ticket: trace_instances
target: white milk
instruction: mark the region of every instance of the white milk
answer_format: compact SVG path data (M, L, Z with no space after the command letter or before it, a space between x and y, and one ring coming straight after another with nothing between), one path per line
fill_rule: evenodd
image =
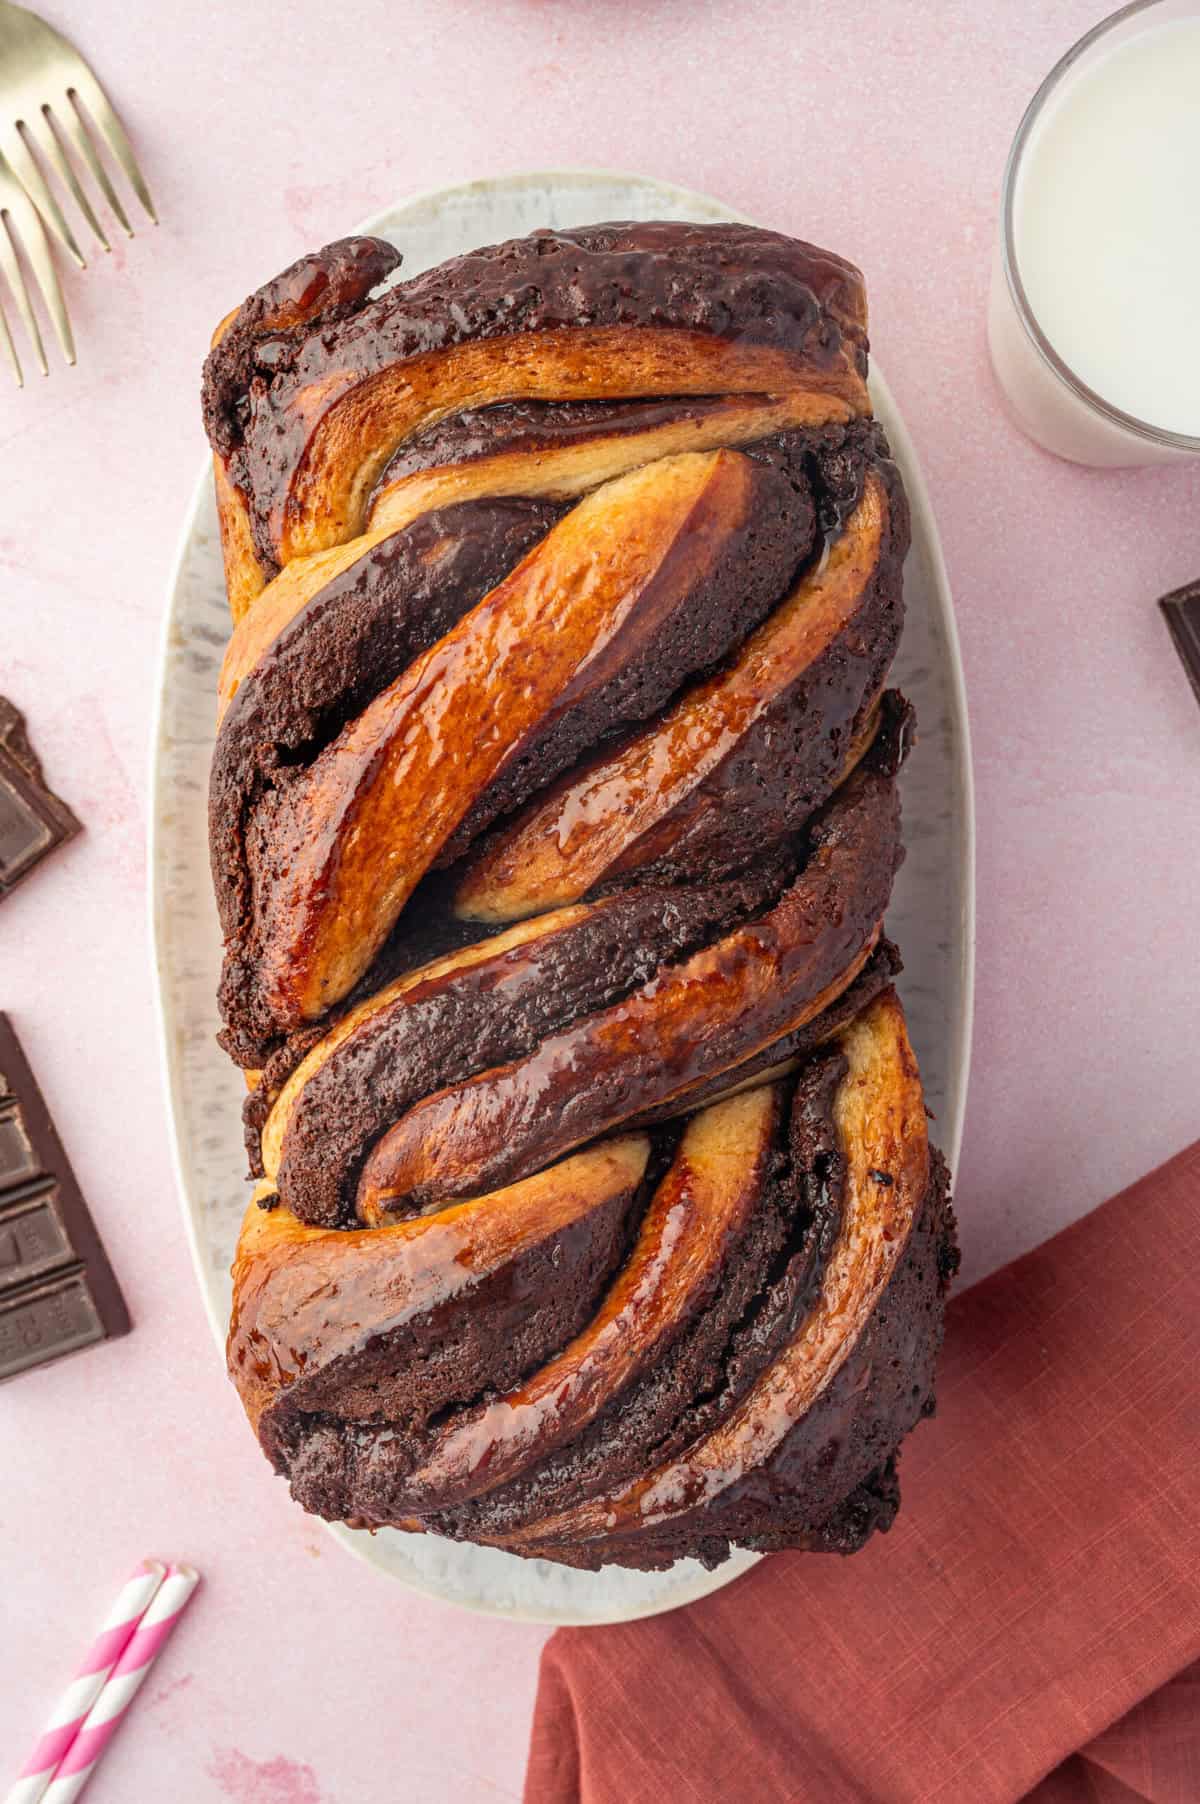
M1102 40L1067 74L1034 123L1017 171L1013 199L1013 241L1016 263L1033 316L1060 359L1101 398L1152 427L1200 438L1200 18L1199 14L1150 24L1110 44ZM999 293L994 285L989 327L996 372L1023 424L1050 449L1093 463L1149 462L1157 450L1086 407L1032 349L1001 275Z

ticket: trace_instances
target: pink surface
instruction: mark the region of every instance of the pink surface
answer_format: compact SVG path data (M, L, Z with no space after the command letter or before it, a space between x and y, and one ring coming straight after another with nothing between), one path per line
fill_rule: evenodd
M1100 14L1095 0L1000 8L988 1L669 4L352 0L331 11L304 0L221 7L64 2L43 7L101 69L138 142L164 223L68 281L81 365L19 395L2 388L3 689L25 710L51 775L87 825L0 913L0 1002L12 1013L124 1283L137 1326L130 1338L14 1382L0 1396L4 1539L0 1545L0 1744L14 1770L123 1573L145 1552L192 1558L207 1581L87 1794L98 1803L171 1797L174 1804L346 1804L518 1797L541 1631L463 1615L408 1594L351 1560L293 1507L254 1450L216 1359L188 1261L168 1157L146 945L144 844L149 726L164 586L201 449L197 370L211 325L259 279L402 194L466 177L569 164L631 168L719 194L754 217L834 245L867 269L879 354L925 463L958 604L974 726L979 810L979 990L974 1072L959 1193L970 1273L979 1274L1132 1179L1197 1133L1195 1053L1200 967L1184 924L1200 900L1200 719L1151 600L1200 571L1200 471L1091 473L1056 463L1021 439L1002 415L985 360L983 310L1003 155L1027 97L1055 56Z

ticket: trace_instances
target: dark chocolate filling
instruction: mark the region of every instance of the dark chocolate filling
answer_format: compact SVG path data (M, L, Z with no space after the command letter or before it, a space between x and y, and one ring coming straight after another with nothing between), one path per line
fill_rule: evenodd
M630 881L671 882L702 871L714 874L737 868L766 847L794 833L831 794L853 739L862 729L896 652L903 622L902 565L908 546L907 510L900 503L900 516L889 531L877 573L854 616L822 655L772 704L695 790L616 862L599 887L605 889ZM911 708L903 721L894 715L886 724L888 740L912 732Z
M795 1425L773 1455L705 1506L647 1531L559 1547L536 1540L536 1515L526 1552L586 1568L615 1563L645 1570L691 1556L711 1566L722 1562L735 1544L764 1550L802 1546L814 1551L855 1551L875 1529L889 1527L898 1502L893 1460L900 1443L922 1417L932 1413L935 1367L943 1336L945 1292L959 1259L945 1163L934 1151L929 1188L894 1276L852 1352L816 1404ZM753 1319L756 1336L781 1346L780 1317L798 1321L806 1304L792 1312L788 1283L773 1288ZM733 1352L729 1364L732 1385L745 1383L745 1373L765 1366L760 1347L741 1371L735 1370L745 1348ZM734 1390L714 1408L714 1422L733 1405ZM677 1439L681 1447L694 1436L686 1429Z
M420 1427L439 1412L477 1397L484 1387L510 1387L546 1361L591 1318L628 1245L630 1229L649 1191L644 1182L635 1195L616 1197L452 1299L397 1327L369 1336L359 1349L321 1365L318 1355L260 1423L260 1440L279 1470L304 1469L313 1457L330 1478L334 1448L348 1430L369 1439L374 1423L384 1443ZM357 1510L348 1490L337 1513L343 1516Z
M550 1033L616 1001L652 978L660 965L684 955L764 907L786 884L791 862L778 857L726 884L612 898L574 925L541 936L493 961L471 967L409 994L364 1023L304 1085L287 1126L278 1181L282 1200L301 1220L326 1225L352 1225L354 1194L363 1160L377 1137L413 1103L450 1083L532 1051Z
M867 349L861 279L855 268L829 253L783 235L735 224L636 222L544 231L455 258L368 301L367 296L400 262L399 254L381 240L342 240L302 259L247 301L204 365L204 417L211 444L228 462L230 478L247 498L259 555L274 560L269 516L287 491L311 430L302 391L336 372L350 384L396 362L471 341L574 327L665 327L755 341L803 354L819 369L831 368L848 345L859 373L865 374Z
M719 396L665 397L610 401L523 401L466 409L438 421L412 435L396 451L382 470L366 508L368 519L375 496L403 478L443 466L464 464L506 453L537 454L604 437L623 437L682 420L718 419L747 398Z
M713 1565L726 1558L733 1544L766 1551L799 1546L815 1551L854 1552L876 1528L889 1528L899 1501L894 1458L901 1442L923 1417L933 1414L935 1369L943 1338L945 1293L959 1263L954 1213L949 1200L949 1176L942 1156L933 1150L929 1188L897 1270L858 1343L817 1403L798 1421L772 1457L730 1487L708 1507L648 1533L607 1541L580 1564L619 1563L644 1568L653 1549L659 1565L689 1554ZM538 1557L558 1558L557 1552L537 1546Z
M791 1106L787 1149L780 1149L776 1174L764 1205L730 1269L729 1280L681 1338L671 1356L643 1374L639 1384L585 1434L514 1482L437 1521L442 1530L473 1538L481 1534L509 1534L582 1501L613 1490L645 1470L671 1458L710 1429L734 1406L789 1338L815 1299L840 1217L842 1188L830 1115L834 1093L846 1066L841 1054L818 1054L798 1077Z

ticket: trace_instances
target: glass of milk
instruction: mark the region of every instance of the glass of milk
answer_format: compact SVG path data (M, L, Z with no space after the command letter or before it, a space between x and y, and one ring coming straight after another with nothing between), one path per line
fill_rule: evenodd
M1200 0L1135 0L1093 29L1061 59L1034 96L1017 131L1005 172L1001 224L988 313L989 344L995 375L1020 426L1043 447L1065 458L1092 465L1142 465L1200 456Z

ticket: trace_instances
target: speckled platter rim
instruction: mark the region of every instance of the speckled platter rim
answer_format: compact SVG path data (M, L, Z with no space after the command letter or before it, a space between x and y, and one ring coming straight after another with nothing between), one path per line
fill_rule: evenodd
M889 922L910 957L916 940L920 956L900 984L907 1009L927 1021L921 1062L938 1066L938 1139L954 1168L960 1148L971 1042L974 963L974 806L965 689L951 596L935 521L912 443L876 364L870 376L873 401L904 475L912 512L914 547L906 573L912 622L914 583L920 595L921 642L902 679L918 701L933 688L939 713L926 761L918 788L940 796L936 832L913 807L911 775L906 780L907 886L906 929ZM168 585L152 743L149 875L152 951L171 1144L189 1247L214 1336L223 1355L229 1286L215 1275L204 1193L196 1167L213 1158L211 1139L196 1123L195 1051L210 1074L225 1058L210 1041L217 1024L214 997L203 1020L178 1002L188 942L177 935L181 873L190 901L207 873L195 870L196 808L201 808L209 745L171 733L168 723L178 712L186 658L204 661L213 634L192 621L185 582L211 514L211 470L207 458L189 504ZM656 1614L696 1601L747 1571L759 1557L741 1552L712 1573L685 1561L668 1574L581 1573L456 1544L435 1541L386 1531L374 1537L333 1524L329 1530L356 1558L426 1595L486 1614L555 1625L609 1624ZM641 176L610 171L556 170L453 184L413 196L353 229L401 239L405 231L437 232L444 217L495 209L498 224L440 249L441 257L541 225L625 216L730 219L742 217L715 199ZM222 1196L227 1162L231 1208L239 1216L246 1195L239 1165L221 1156ZM186 768L193 792L180 815L179 770ZM556 218L560 198L578 195L569 221ZM511 222L533 209L528 225ZM900 663L913 633L907 625Z

